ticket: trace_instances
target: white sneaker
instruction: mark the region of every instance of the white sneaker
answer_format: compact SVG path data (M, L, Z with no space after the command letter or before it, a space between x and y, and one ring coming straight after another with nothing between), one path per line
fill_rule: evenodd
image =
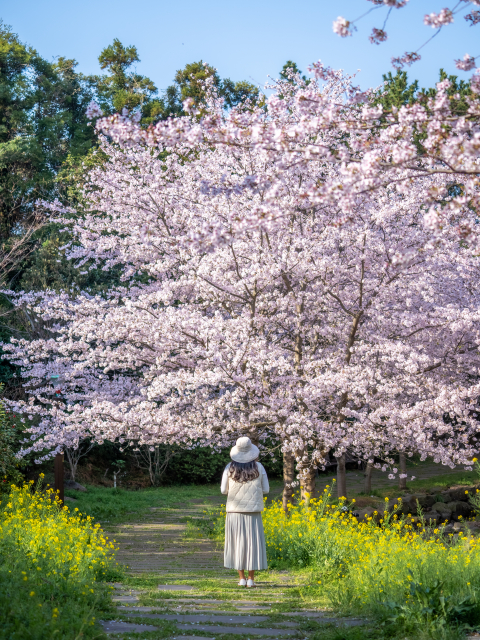
M238 586L242 586L243 587L247 585L247 581L245 579L241 579L238 584Z
M252 579L248 579L247 584L246 582L247 587L255 587L255 584L253 580Z

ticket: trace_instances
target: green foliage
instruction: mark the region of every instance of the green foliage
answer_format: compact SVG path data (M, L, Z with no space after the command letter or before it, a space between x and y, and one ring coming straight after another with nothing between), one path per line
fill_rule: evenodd
M399 108L404 105L411 104L415 101L418 90L418 82L416 79L413 83L409 84L407 72L398 70L394 76L391 71L381 77L383 77L384 85L380 91L381 95L377 100L377 104L382 104L385 110L390 110L393 106Z
M55 176L68 153L83 154L92 144L94 133L85 118L85 109L92 96L91 86L83 76L75 72L76 62L61 57L56 63L47 62L33 49L22 43L16 35L0 21L0 241L7 241L13 228L31 217L36 199L48 199L55 194Z
M75 267L74 263L66 258L61 248L70 241L71 237L68 233L60 231L59 226L55 224L50 224L40 229L35 235L35 240L39 247L22 262L18 283L15 288L19 290L34 291L45 291L51 289L58 291L87 291L92 294L102 293L119 282L119 269L115 268L107 272L100 269L88 269L88 265L81 268Z
M167 472L163 480L163 484L209 484L216 481L220 481L221 475L225 466L230 460L228 451L217 453L213 452L211 448L207 447L201 447L191 450L179 451L171 460L168 467Z
M295 62L288 60L283 66L279 74L281 78L288 81L292 83L293 81L287 73L287 69L296 74L300 74L302 80L308 83L308 80L306 76L302 74L301 70L300 70Z
M439 76L439 81L449 80L451 84L447 91L447 95L451 98L450 102L453 112L459 115L463 115L467 113L468 107L465 98L473 95L470 86L470 81L459 80L457 75L449 75L442 69L440 69ZM429 98L433 98L437 91L435 86L434 88L424 89L421 90L418 95L418 100L426 104Z
M375 102L377 104L382 104L385 111L389 111L394 107L398 108L418 102L428 106L428 100L435 97L437 91L436 87L419 89L419 84L417 80L411 83L409 82L407 72L398 70L394 76L392 72L382 75L384 83ZM439 81L449 80L451 84L447 92L451 99L451 105L455 113L462 115L466 113L468 106L465 100L467 96L472 96L469 81L459 80L457 76L453 75L449 75L442 69L439 70Z
M62 197L69 202L70 206L75 207L84 204L84 197L83 190L87 182L90 170L103 165L107 159L106 155L99 149L92 146L85 155L76 155L70 152L65 159L57 175L56 181L57 187Z
M229 450L216 452L210 447L198 447L191 450L178 450L176 455L170 461L165 475L161 484L208 484L214 482L220 483L222 474L225 467L230 461ZM269 477L281 477L283 470L283 462L281 454L274 460L269 456L261 456L261 462L265 468Z
M220 96L224 98L227 107L235 106L249 99L255 102L259 95L258 88L246 81L235 82L227 78L222 80L214 68L201 60L200 61L187 64L184 68L177 71L174 79L174 83L167 88L163 102L166 116L172 114L183 115L183 102L190 97L198 107L205 102L205 81L211 78Z
M405 604L398 602L385 602L389 615L386 621L396 625L400 624L408 630L413 630L420 625L426 626L432 633L436 634L444 630L449 625L462 625L469 629L480 624L480 604L477 600L477 593L470 593L458 598L455 594L445 595L445 581L434 580L428 585L414 581L413 572L409 571L411 580L405 595Z
M146 125L157 121L163 117L163 103L154 97L159 93L152 79L137 73L130 67L140 60L136 46L125 47L118 39L114 39L113 43L104 49L99 56L99 62L102 70L107 70L108 74L95 77L97 94L101 108L106 113L121 112L124 107L130 111L138 109L142 111L142 124Z
M23 477L19 470L21 463L15 456L16 449L15 445L16 439L16 426L10 417L8 417L2 403L0 401L0 495L6 490L8 490L11 484L19 482Z
M108 71L107 75L95 77L96 88L100 106L105 113L121 112L123 108L130 110L140 109L142 113L141 123L146 126L173 115L183 115L183 102L188 98L192 98L198 106L205 101L205 81L213 77L213 83L228 108L242 103L247 99L258 100L258 88L246 81L235 82L227 78L222 80L214 68L202 61L190 63L176 72L173 85L168 86L163 96L159 98L157 87L150 79L135 72L131 67L140 60L136 46L125 46L116 38L113 43L102 51L99 57L101 69Z

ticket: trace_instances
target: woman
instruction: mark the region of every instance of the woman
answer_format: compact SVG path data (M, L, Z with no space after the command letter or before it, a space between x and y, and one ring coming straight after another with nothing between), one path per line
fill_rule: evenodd
M248 437L240 437L230 452L231 461L224 470L221 486L221 493L228 494L226 511L224 566L228 568L237 569L239 574L239 586L254 587L254 571L267 569L266 547L261 512L264 508L263 494L269 492L269 484L265 469L258 461L259 450ZM248 582L245 578L245 570L248 570Z

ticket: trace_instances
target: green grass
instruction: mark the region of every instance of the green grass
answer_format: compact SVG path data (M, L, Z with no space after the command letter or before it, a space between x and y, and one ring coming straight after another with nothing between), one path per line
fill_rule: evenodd
M226 496L221 495L219 485L184 485L132 490L121 488L111 488L86 485L86 491L65 490L65 495L75 500L66 502L70 508L78 508L80 512L87 514L104 523L115 523L133 521L154 508L168 509L178 507L187 503L192 500L203 500L206 510L212 503L212 497L216 497L219 503L226 500ZM272 481L271 486L270 499L278 498L281 494L283 484L279 481Z
M478 475L476 471L459 471L458 473L454 473L447 475L441 475L429 479L415 480L408 483L408 491L412 493L422 490L432 490L438 488L442 490L454 485L473 485L479 481Z
M97 520L110 523L126 522L134 520L146 513L153 508L167 509L189 501L188 500L206 498L214 494L215 490L219 493L217 486L206 485L150 488L139 490L130 490L122 488L110 488L87 485L85 492L69 490L65 491L65 495L75 499L75 502L67 502L71 508L77 507L83 513L89 514Z
M153 508L171 508L193 500L204 500L206 509L212 504L212 497L217 497L217 503L226 500L226 496L221 496L218 483L211 485L183 485L133 490L86 485L87 492L66 490L65 495L76 500L68 503L71 508L77 507L82 512L90 515L99 521L113 524L132 521L146 513ZM393 498L401 495L434 490L442 491L453 485L473 485L478 479L476 472L459 471L458 473L446 475L439 475L429 479L409 481L406 492L401 492L395 487L372 490L371 495L380 498L388 497ZM271 490L268 498L268 502L280 498L282 490L282 482L274 479L270 484ZM364 496L363 492L348 491L351 497ZM323 475L320 480L324 479Z

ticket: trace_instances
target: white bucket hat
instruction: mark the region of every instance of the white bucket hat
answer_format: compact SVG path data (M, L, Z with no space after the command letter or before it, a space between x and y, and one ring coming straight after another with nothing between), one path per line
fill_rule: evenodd
M258 447L254 445L248 437L245 436L238 439L237 438L236 445L231 449L230 456L234 461L242 463L247 463L252 461L256 459L259 455L259 451Z

